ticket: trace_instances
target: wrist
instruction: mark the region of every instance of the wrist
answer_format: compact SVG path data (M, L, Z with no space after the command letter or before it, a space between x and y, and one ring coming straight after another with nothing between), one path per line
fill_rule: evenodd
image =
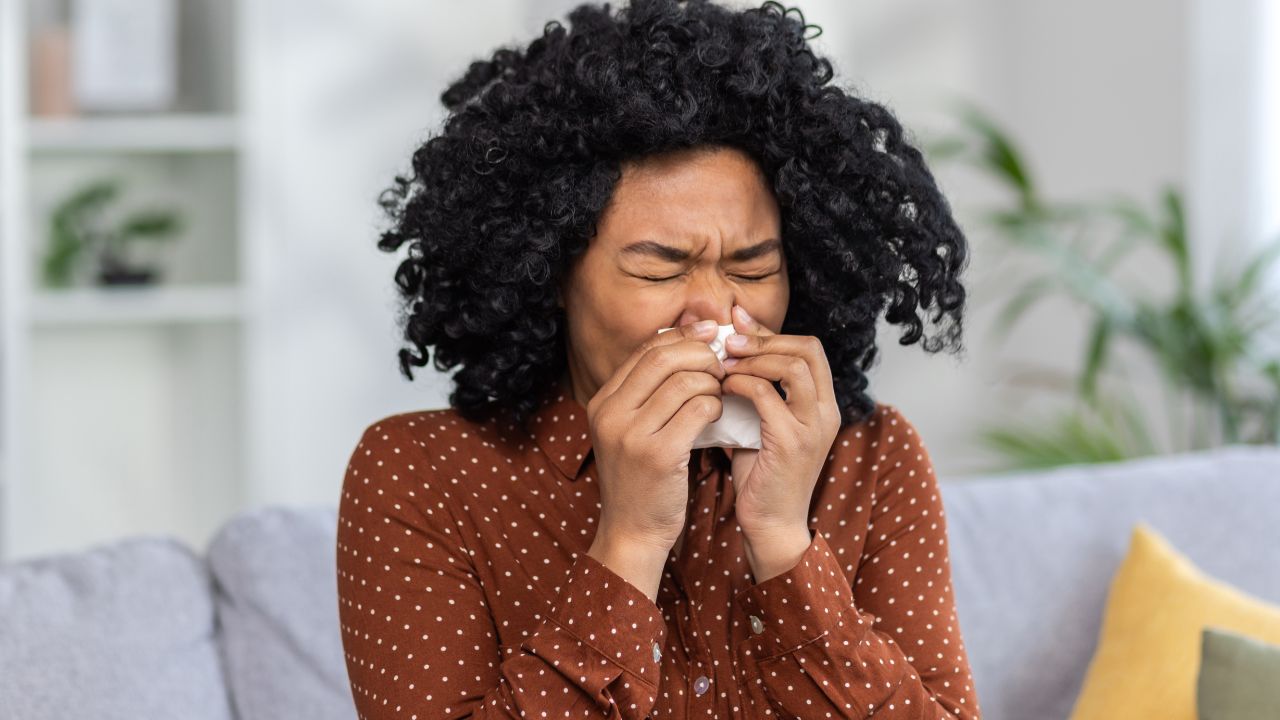
M588 551L589 555L644 593L655 602L670 546L663 548L660 541L644 540L609 532L601 527Z
M748 534L744 536L744 550L757 584L788 571L795 567L812 542L813 538L812 531L806 526L802 527Z

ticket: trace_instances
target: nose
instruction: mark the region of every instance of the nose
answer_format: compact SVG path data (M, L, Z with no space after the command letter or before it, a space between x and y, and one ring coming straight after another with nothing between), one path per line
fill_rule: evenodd
M691 282L685 291L682 314L674 327L679 327L708 319L714 320L719 325L727 325L732 323L731 311L737 299L732 285L721 278L717 278L704 282Z

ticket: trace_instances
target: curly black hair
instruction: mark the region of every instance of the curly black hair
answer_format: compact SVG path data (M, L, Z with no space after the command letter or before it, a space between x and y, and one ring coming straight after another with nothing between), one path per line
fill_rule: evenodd
M609 3L579 5L568 14L571 30L552 19L526 47L500 47L486 60L474 62L440 96L449 113L442 130L412 154L412 177L398 176L377 200L394 224L382 233L377 247L392 253L409 241L408 257L396 269L395 280L404 302L398 317L409 347L399 349L400 371L411 380L435 347L435 367L442 371L461 365L449 401L467 420L482 421L504 410L523 428L567 368L564 309L557 303L557 287L575 256L585 251L626 161L677 149L718 146L742 149L760 165L779 204L790 287L789 307L781 333L818 336L829 359L843 423L857 422L875 410L865 373L875 361L877 317L905 326L899 345L921 341L924 323L915 309L932 307L940 333L923 341L925 351L963 350L960 340L965 291L958 277L967 264L967 243L926 163L890 110L831 83L832 62L816 55L803 13L770 0L757 8L733 10L706 0L634 0L612 14Z

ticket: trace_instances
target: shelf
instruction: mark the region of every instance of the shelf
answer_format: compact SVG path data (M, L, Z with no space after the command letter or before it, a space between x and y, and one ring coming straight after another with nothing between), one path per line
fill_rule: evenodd
M51 75L31 68L37 32L68 20L67 3L50 0L0 0L0 562L79 551L90 545L145 533L170 535L195 548L205 547L215 531L261 493L258 479L265 449L257 443L264 416L256 388L263 388L262 336L256 324L263 244L248 237L262 231L259 193L248 193L249 131L260 125L244 77L250 49L259 58L271 46L269 38L250 43L265 17L240 0L183 0L177 14L174 54L176 82L171 104L158 111L83 112L62 116L34 114L33 84ZM53 214L64 201L93 181L119 180L121 194L86 221L104 231L137 212L170 210L181 218L181 231L160 241L128 242L129 264L162 270L154 286L97 286L96 251L88 247L69 270L70 287L45 287L43 280ZM74 453L66 450L67 437L77 438Z
M118 288L76 288L63 291L40 290L31 300L29 318L33 326L104 325L172 323L197 323L240 319L243 308L241 288L233 286Z
M236 150L239 142L238 127L234 116L221 114L143 114L54 118L32 118L28 120L29 150L34 153L81 152L153 152L157 153L230 152Z

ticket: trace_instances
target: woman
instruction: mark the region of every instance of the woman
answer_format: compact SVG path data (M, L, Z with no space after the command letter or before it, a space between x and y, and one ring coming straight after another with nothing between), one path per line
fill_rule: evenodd
M924 349L959 348L966 243L923 160L889 111L830 85L832 66L807 48L804 19L771 2L757 9L731 10L704 0L635 0L619 11L583 4L523 49L499 49L442 94L451 115L443 131L414 153L412 178L399 177L382 202L394 221L379 243L388 252L410 244L395 279L405 300L402 372L427 364L433 346L437 370L459 367L448 409L393 414L369 425L350 456L338 512L337 566L342 635L353 696L361 717L884 717L977 719L981 715L953 602L943 509L929 456L911 423L892 405L876 402L865 392L879 314L907 328L902 345L923 337L917 308L933 307L944 328ZM691 448L700 431L720 416L724 394L748 397L762 419L760 449ZM717 326L731 323L742 341L722 364L709 345Z

